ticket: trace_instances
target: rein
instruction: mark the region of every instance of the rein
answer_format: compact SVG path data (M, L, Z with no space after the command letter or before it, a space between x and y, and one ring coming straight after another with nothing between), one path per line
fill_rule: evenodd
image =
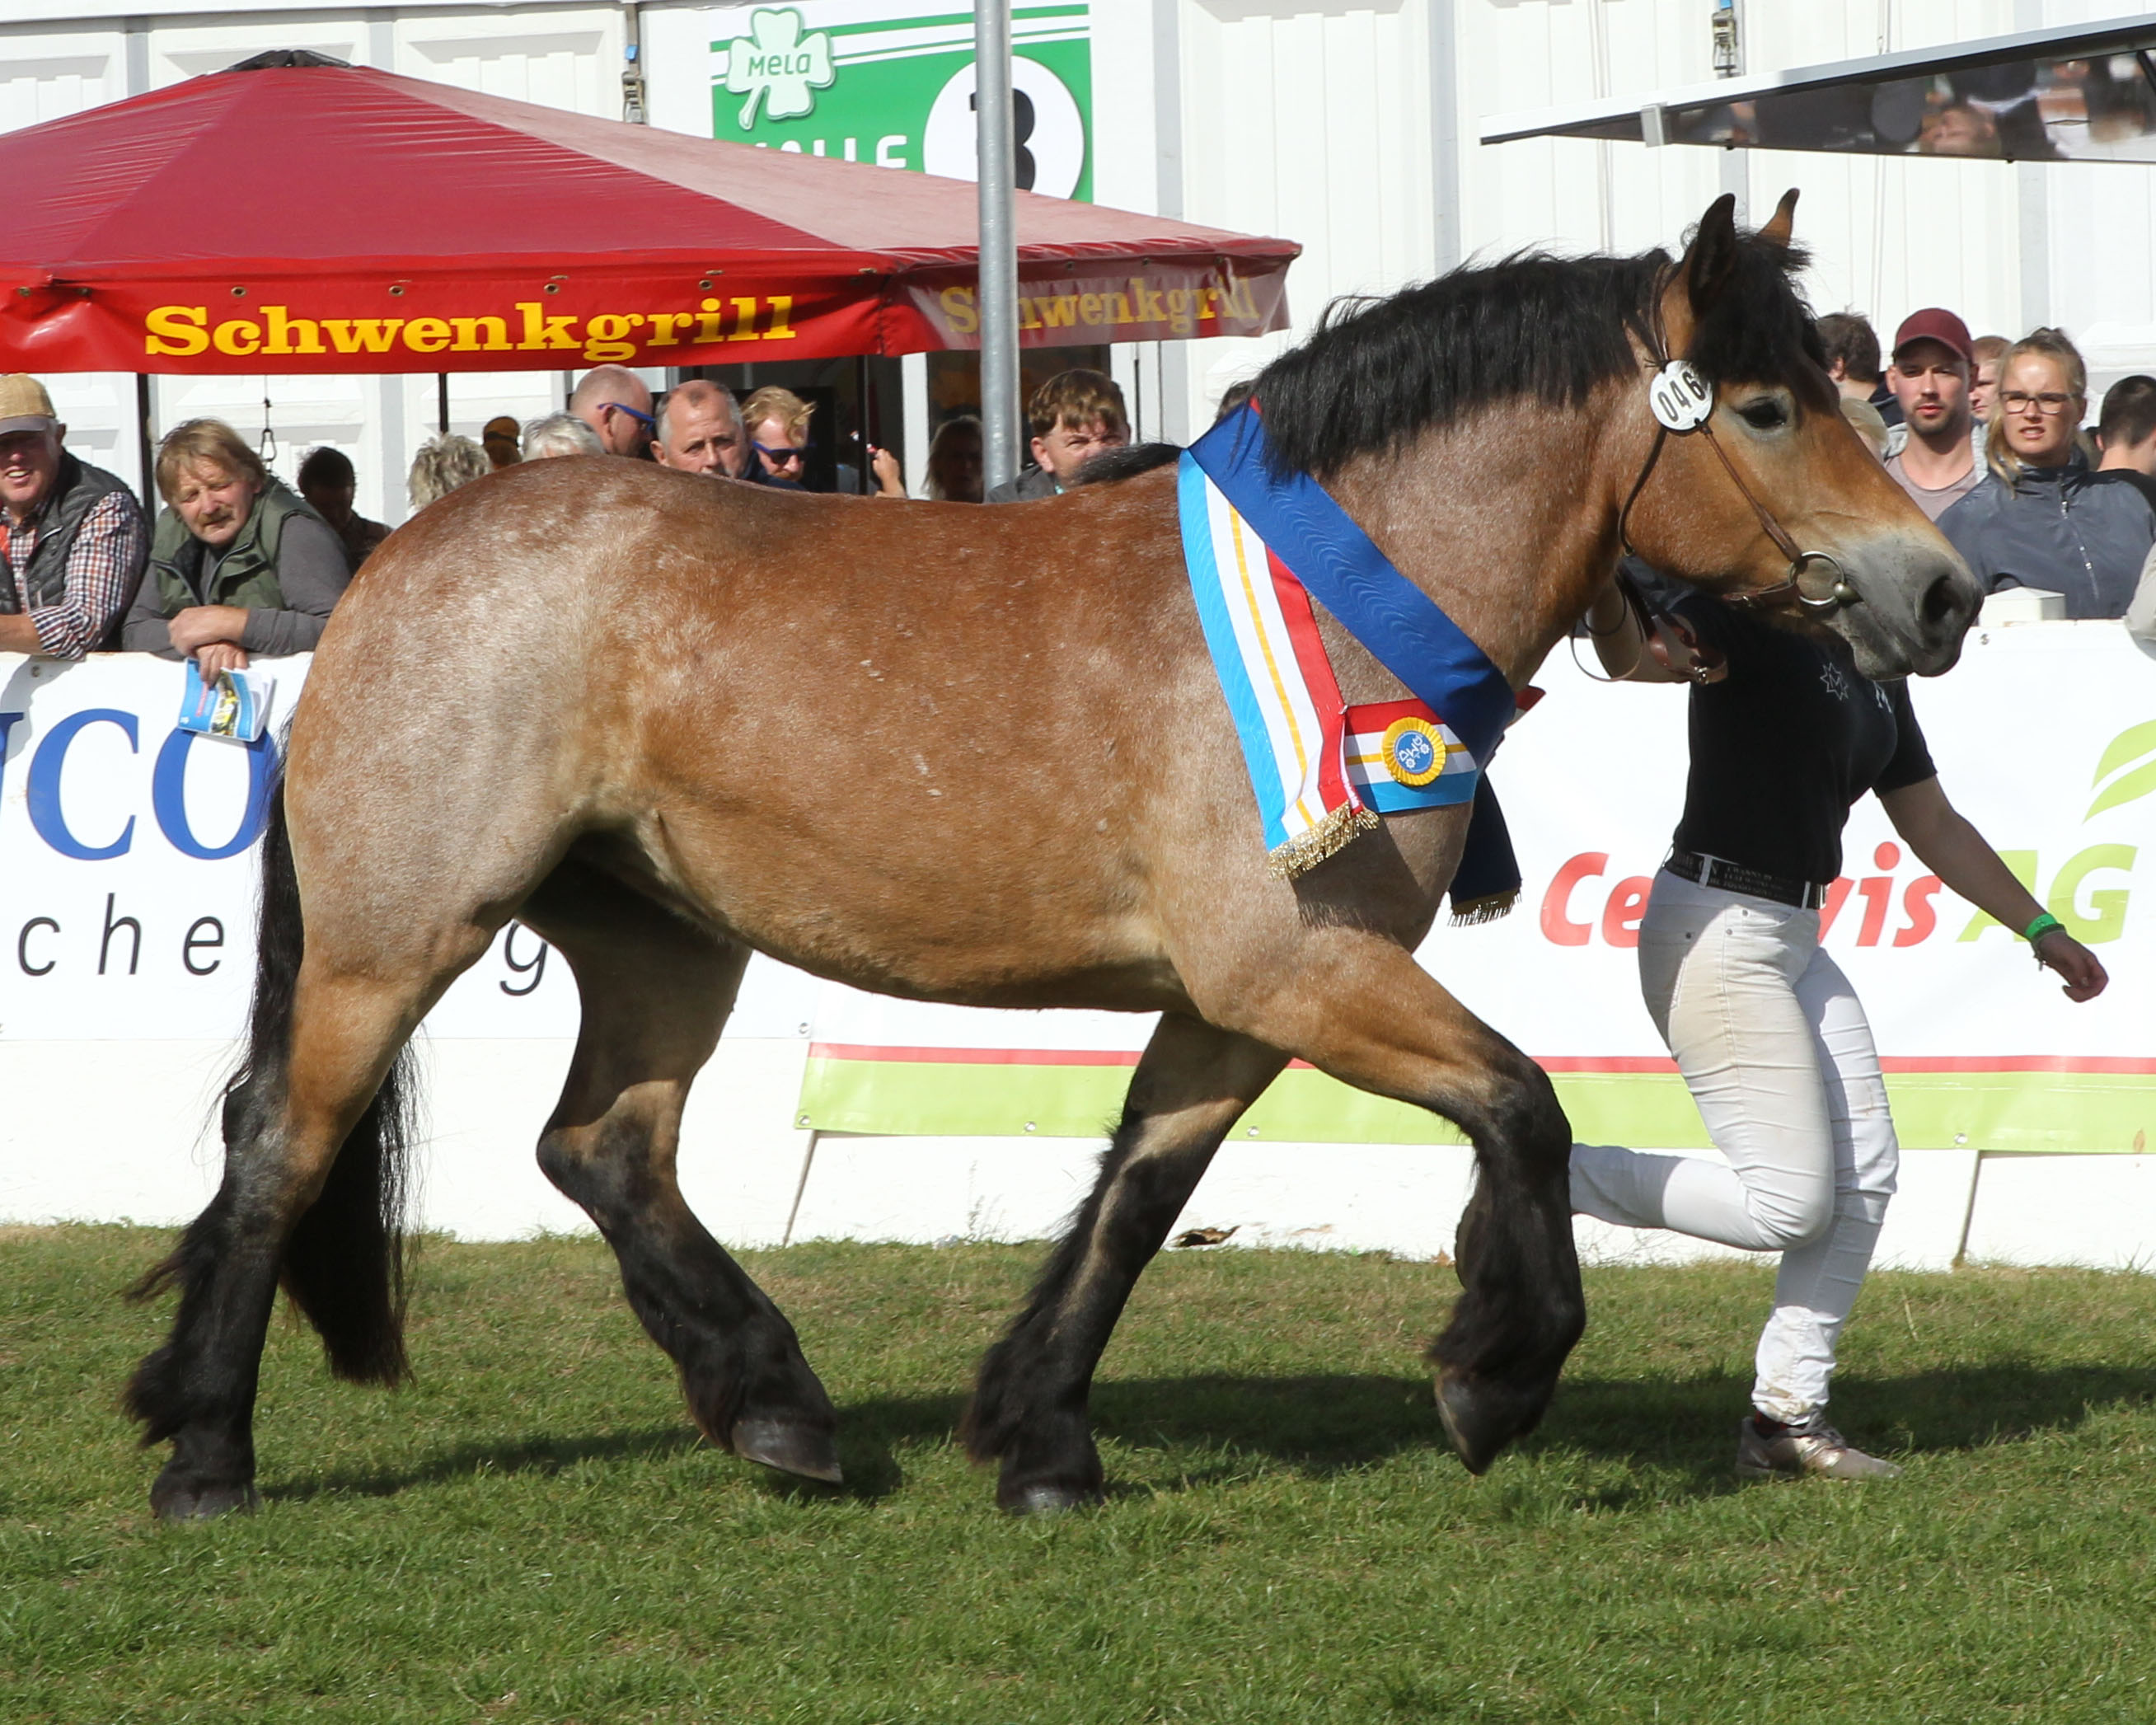
M1699 434L1712 449L1735 488L1750 506L1765 536L1789 561L1788 573L1781 583L1749 592L1717 596L1728 604L1750 608L1777 604L1792 597L1810 614L1821 618L1861 598L1837 559L1825 552L1804 551L1748 485L1715 434L1711 422L1716 393L1688 359L1671 359L1661 318L1661 296L1669 277L1667 272L1657 276L1651 296L1652 311L1643 333L1657 371L1649 387L1650 403L1657 426L1654 441L1620 513L1620 545L1627 555L1637 556L1628 535L1629 514L1654 471L1669 435Z

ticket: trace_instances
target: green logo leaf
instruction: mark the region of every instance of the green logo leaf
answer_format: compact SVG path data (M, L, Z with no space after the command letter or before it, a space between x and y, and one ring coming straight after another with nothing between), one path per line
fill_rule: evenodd
M2132 802L2156 791L2156 720L2130 727L2114 738L2103 752L2091 783L2099 785L2108 777L2112 782L2097 795L2084 817L2085 820L2106 809Z
M747 95L737 121L742 131L752 130L760 101L768 120L782 120L808 116L814 109L813 90L828 88L834 80L829 33L819 31L803 38L804 20L798 10L760 8L751 14L751 35L734 38L728 45L726 87L730 94Z

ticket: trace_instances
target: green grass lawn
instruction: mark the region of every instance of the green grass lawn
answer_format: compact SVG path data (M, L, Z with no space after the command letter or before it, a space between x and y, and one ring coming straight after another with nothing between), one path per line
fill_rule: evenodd
M701 1444L685 1421L667 1364L634 1324L597 1241L425 1246L414 1299L415 1387L392 1395L331 1384L312 1337L282 1315L272 1328L258 1424L264 1512L198 1527L158 1528L145 1508L154 1467L116 1410L119 1387L168 1316L116 1296L164 1244L145 1230L0 1230L0 1721L280 1720L936 1722L1342 1721L2055 1722L2156 1720L2156 1277L1993 1271L1876 1277L1848 1334L1837 1411L1847 1430L1906 1462L1894 1484L1738 1486L1728 1469L1769 1278L1753 1267L1591 1273L1591 1327L1543 1430L1476 1481L1445 1450L1417 1356L1455 1287L1450 1269L1363 1256L1227 1251L1169 1254L1148 1275L1106 1362L1095 1402L1114 1497L1101 1511L1043 1523L1004 1519L951 1436L974 1361L1030 1276L1034 1249L810 1246L750 1255L750 1268L788 1311L842 1412L845 1491L793 1488Z

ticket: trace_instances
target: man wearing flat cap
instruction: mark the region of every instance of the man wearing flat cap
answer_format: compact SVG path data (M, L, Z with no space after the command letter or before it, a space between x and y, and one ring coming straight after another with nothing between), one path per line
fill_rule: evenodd
M1908 435L1903 447L1886 463L1888 470L1932 521L1975 489L1985 475L1971 443L1970 381L1974 367L1972 341L1961 318L1943 308L1928 308L1909 316L1897 331L1887 381L1901 408Z
M146 567L149 536L139 505L123 480L69 454L49 396L36 378L18 374L0 377L0 650L67 659L118 647L119 624L134 598Z

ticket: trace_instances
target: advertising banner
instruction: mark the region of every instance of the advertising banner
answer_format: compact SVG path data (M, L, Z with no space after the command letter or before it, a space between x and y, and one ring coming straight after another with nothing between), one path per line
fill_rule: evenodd
M0 921L0 1041L226 1040L243 1029L254 973L256 853L280 737L307 675L311 657L255 662L275 682L268 732L248 745L178 729L185 667L145 655L105 655L72 665L0 655L0 850L8 891ZM578 997L567 964L531 931L512 922L429 1015L424 1034L461 1038L573 1038L578 1027ZM808 1031L814 981L758 957L750 968L730 1031L737 1036L798 1037Z
M2113 983L2097 1003L2070 1004L2020 940L1944 889L1867 797L1856 808L1822 921L1825 948L1850 976L1872 1021L1905 1146L2015 1151L2135 1152L2147 1149L2156 1115L2156 663L2139 655L2116 623L2023 626L1973 634L1959 667L1912 691L1946 791L2038 897L2104 961ZM1513 729L1493 769L1519 852L1526 886L1511 916L1481 927L1435 929L1418 957L1450 991L1550 1070L1580 1138L1671 1150L1707 1147L1700 1120L1640 1002L1635 963L1639 922L1683 799L1686 695L1679 688L1592 682L1560 648L1537 677L1549 696ZM1111 1014L984 1013L896 1002L827 987L820 999L800 1114L819 1129L907 1134L1102 1134L1111 1127L1152 1020ZM1304 1142L1458 1142L1450 1128L1420 1110L1369 1097L1308 1069L1290 1069L1237 1127L1237 1137ZM1264 866L1255 803L1250 866Z
M927 9L878 0L803 0L798 6L711 9L711 134L714 138L970 180L977 178L973 19L971 12ZM1018 189L1084 201L1091 200L1091 49L1089 8L1085 4L1018 4L1011 8L1015 181Z
M2026 945L1945 890L1867 798L1856 807L1823 920L1825 948L1849 973L1874 1024L1905 1145L2002 1151L2141 1152L2156 1116L2156 670L2114 623L2028 625L1974 634L1958 669L1912 691L1948 793L2033 891L2110 968L2110 991L2078 1008L2031 965ZM275 683L268 735L251 746L178 729L184 668L145 655L118 654L69 665L0 655L0 850L10 889L0 928L0 1040L223 1040L241 1029L252 978L254 854L280 735L305 679L306 659L261 663ZM1550 1070L1580 1137L1661 1148L1704 1147L1700 1122L1639 1000L1636 930L1683 797L1685 692L1592 682L1559 649L1538 676L1548 696L1514 728L1495 765L1527 883L1517 910L1494 925L1435 930L1418 956L1450 991ZM751 967L729 1036L812 1038L797 1122L821 1130L907 1135L1100 1135L1111 1126L1152 1021L1133 1014L998 1012L921 1006L822 983L759 957ZM511 924L428 1019L435 1037L571 1037L578 1024L574 979L531 932ZM1237 1128L1239 1136L1293 1142L1450 1142L1451 1130L1419 1110L1364 1096L1309 1069L1291 1069ZM1251 866L1264 866L1255 803Z

